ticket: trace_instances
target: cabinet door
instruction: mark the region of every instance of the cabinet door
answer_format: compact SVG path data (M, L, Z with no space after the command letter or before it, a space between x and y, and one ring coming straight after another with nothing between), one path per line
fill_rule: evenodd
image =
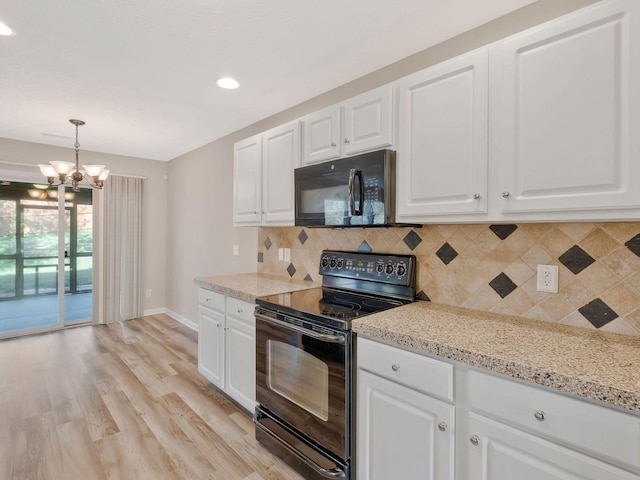
M227 315L226 324L226 392L243 406L253 413L255 406L255 326L250 325L243 321Z
M493 99L492 150L499 163L499 177L494 194L506 220L511 212L557 212L544 218L562 219L589 218L617 218L614 209L640 206L640 137L637 133L640 129L640 4L632 1L617 1L591 7L514 36L496 45L492 51ZM590 210L609 209L582 217L565 213ZM537 218L520 215L516 218Z
M261 220L261 200L262 136L258 135L234 144L233 213L233 222L237 223L259 225Z
M488 97L488 54L486 49L481 49L432 67L402 79L399 86L399 139L397 161L397 218L403 221L419 221L434 216L454 214L484 214L487 210L486 195L487 187Z
M198 355L198 369L201 374L215 385L222 389L224 388L224 361L225 357L224 326L225 319L222 313L200 306L199 307Z
M345 154L349 155L365 151L392 146L393 142L393 88L390 84L350 99L344 102L344 136L343 141Z
M453 406L363 370L358 370L358 416L357 467L359 480L387 480L392 479L415 480L453 480L454 407Z
M469 480L639 480L640 477L576 452L470 412L469 425L471 437L468 441L469 461Z
M310 114L304 118L303 153L303 164L306 165L320 162L340 157L341 151L340 135L341 129L341 109L340 105L335 105Z
M263 134L263 162L262 177L263 191L262 207L263 213L262 220L263 224L280 225L294 225L294 168L298 168L300 161L300 131L299 122L295 121L275 128Z

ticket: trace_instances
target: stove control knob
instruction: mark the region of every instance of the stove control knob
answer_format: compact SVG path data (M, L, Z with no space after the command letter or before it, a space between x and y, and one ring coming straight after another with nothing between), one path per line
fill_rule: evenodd
M389 275L393 274L394 268L393 264L387 264L386 269L386 273Z
M344 263L343 259L338 259L337 262L337 268L341 269L343 267Z
M406 273L406 268L405 266L400 264L399 266L398 264L396 271L398 276L401 277Z
M384 268L384 264L380 263L378 263L377 266L377 271L378 273L382 273L383 272L385 267Z
M336 266L336 260L335 258L331 258L330 262L329 263L331 269L334 269Z
M323 257L321 260L321 267L324 269L326 269L329 263L329 261L327 257Z

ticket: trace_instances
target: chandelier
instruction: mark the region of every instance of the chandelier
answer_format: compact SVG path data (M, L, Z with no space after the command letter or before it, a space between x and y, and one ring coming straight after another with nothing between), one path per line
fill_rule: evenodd
M47 177L49 186L55 186L56 176L58 180L58 185L70 184L74 191L78 191L80 187L79 185L82 180L86 180L91 188L102 189L103 185L109 174L109 170L106 170L104 165L83 165L84 170L80 170L79 165L79 149L80 145L78 141L78 127L86 124L83 120L71 119L68 121L75 126L76 135L74 147L75 149L75 163L62 161L49 161L50 165L46 165L42 164L38 165L43 175Z

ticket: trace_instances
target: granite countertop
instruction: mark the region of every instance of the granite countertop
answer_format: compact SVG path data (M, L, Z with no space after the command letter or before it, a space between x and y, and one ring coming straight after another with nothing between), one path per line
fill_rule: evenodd
M252 303L255 303L255 299L262 296L271 295L307 289L320 286L320 284L308 281L290 280L282 277L258 273L247 273L241 274L205 277L194 279L195 283L202 288L206 289Z
M360 335L405 346L466 364L527 381L632 411L640 414L640 338L633 337L538 321L429 303L421 301L364 317L353 322L353 329Z

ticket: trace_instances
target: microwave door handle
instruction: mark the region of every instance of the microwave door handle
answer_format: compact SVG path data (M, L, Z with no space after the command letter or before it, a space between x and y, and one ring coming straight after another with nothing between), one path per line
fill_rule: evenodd
M348 190L349 202L349 216L362 216L362 207L364 192L364 186L362 180L362 172L354 168L351 168L349 174ZM359 209L356 209L355 204L355 179L356 175L359 179L359 192L360 196L359 201Z
M355 215L361 216L363 215L364 205L364 184L363 180L362 171L357 171L356 176L358 177L359 181L359 208L355 210Z

